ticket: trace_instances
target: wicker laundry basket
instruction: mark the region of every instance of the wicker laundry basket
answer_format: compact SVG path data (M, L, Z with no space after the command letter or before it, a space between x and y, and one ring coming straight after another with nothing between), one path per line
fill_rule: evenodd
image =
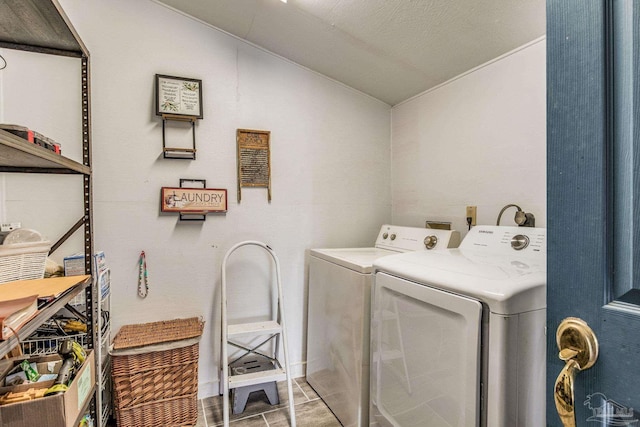
M118 427L162 427L196 425L197 420L197 396L199 341L204 323L199 318L189 318L143 324L123 326L117 334L111 347L114 405Z

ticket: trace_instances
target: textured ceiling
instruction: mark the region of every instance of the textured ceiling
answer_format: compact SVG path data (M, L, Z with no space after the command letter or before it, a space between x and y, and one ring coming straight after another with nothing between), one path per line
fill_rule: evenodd
M158 1L290 60L368 94L389 104L394 105L544 35L545 31L545 0L290 0L285 4L278 0L158 0Z

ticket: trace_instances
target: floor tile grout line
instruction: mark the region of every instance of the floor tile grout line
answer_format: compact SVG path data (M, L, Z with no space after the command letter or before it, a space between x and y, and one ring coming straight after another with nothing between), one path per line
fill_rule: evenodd
M200 405L202 409L202 413L205 426L203 427L208 427L208 423L206 415L206 413L204 405L204 399L200 399Z
M259 416L265 421L267 427L269 427L269 424L267 420L266 415L272 413L283 410L288 410L288 404L279 407L271 409L258 413L235 419L232 421L235 422L245 420ZM322 401L322 399L318 396L311 398L309 396L300 385L294 377L293 379L296 385L302 394L307 400L296 403L294 402L294 407L300 407L311 402ZM219 427L223 425L223 423L215 423L210 426L206 415L205 410L204 399L200 399L203 410L203 418L205 422L205 427ZM210 406L209 409L213 408L213 406Z
M240 421L255 417L259 415L263 417L266 422L265 414L269 414L272 413L277 412L284 409L288 411L288 405L277 408L270 409L256 414L247 415L246 417L243 417L232 420L234 422ZM320 398L316 398L305 402L294 403L294 407L300 406L309 403L321 400ZM215 425L216 427L221 425L224 423L219 423Z
M264 414L268 413L275 412L283 408L277 408L273 409L249 415L231 420L230 419L230 424L233 422L241 421L249 419L254 417L261 416L264 418ZM223 421L219 423L215 424L216 425L211 427L217 427L223 425Z
M297 380L297 379L294 378L294 381L299 390L300 390L307 400L308 401L310 401L309 397L302 388L299 384Z

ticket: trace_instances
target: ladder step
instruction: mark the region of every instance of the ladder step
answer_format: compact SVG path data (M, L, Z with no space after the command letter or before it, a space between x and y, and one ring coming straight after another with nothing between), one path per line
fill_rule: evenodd
M282 333L282 329L281 325L275 321L266 321L264 322L247 323L241 324L229 325L227 329L227 334L228 338L250 335L261 335Z
M229 376L228 380L229 388L230 389L264 383L275 381L282 381L286 379L286 371L281 368L276 369L245 374Z

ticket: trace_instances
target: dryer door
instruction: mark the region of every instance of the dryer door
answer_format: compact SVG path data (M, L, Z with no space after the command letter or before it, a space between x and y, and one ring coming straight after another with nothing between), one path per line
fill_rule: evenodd
M479 301L445 292L390 275L378 272L375 277L372 316L371 412L370 417L371 425L386 426L411 426L478 427L480 418L480 358L482 306Z

